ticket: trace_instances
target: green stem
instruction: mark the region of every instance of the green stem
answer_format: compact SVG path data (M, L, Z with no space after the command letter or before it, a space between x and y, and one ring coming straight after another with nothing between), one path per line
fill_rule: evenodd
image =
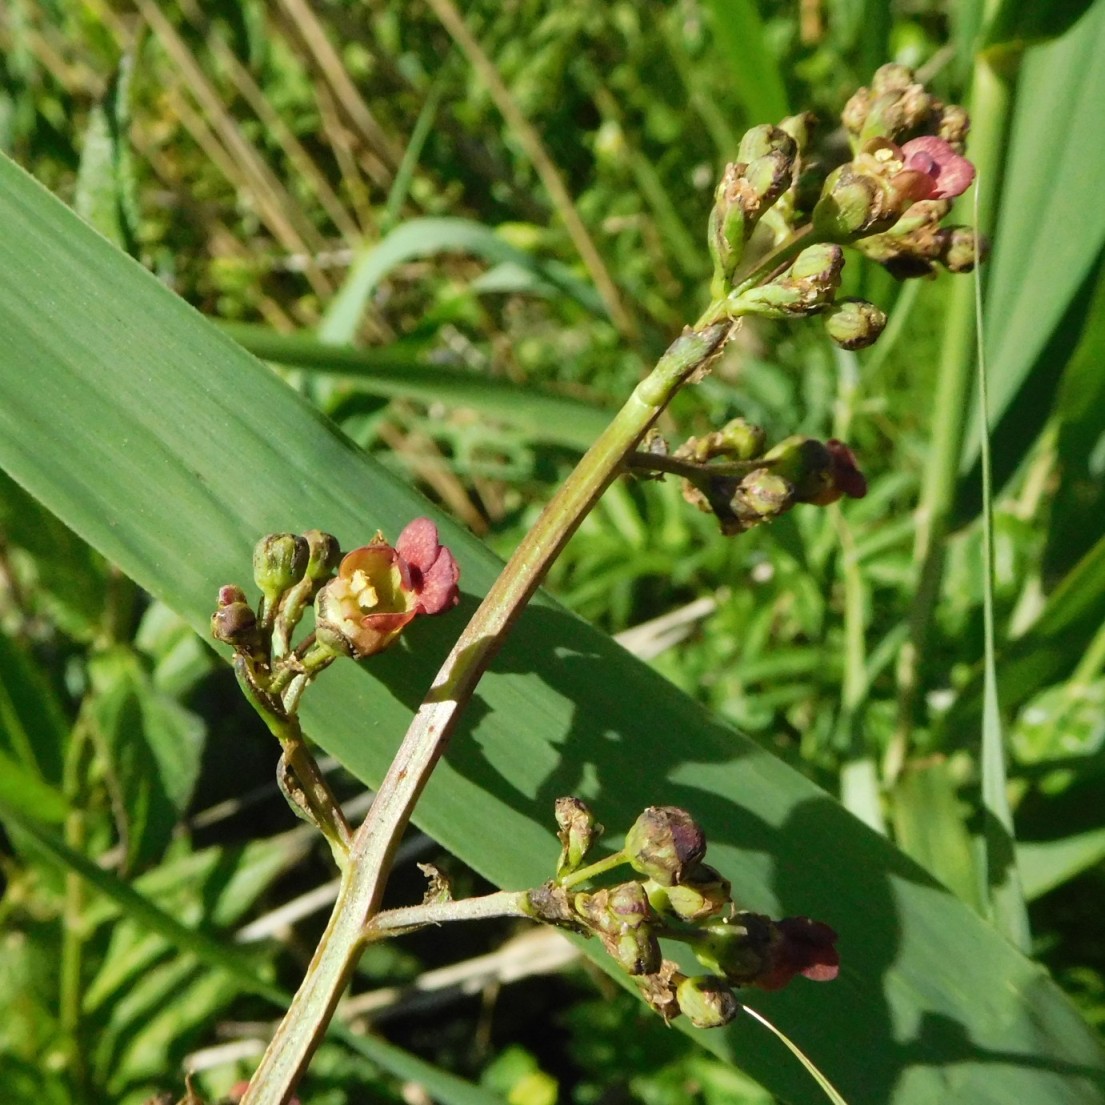
M327 840L338 866L344 868L353 834L338 801L308 748L297 717L284 712L281 706L259 690L251 677L249 663L241 654L236 654L233 663L235 674L243 693L281 745L285 762L298 783L305 811Z
M667 456L641 451L631 453L626 459L626 464L629 468L673 474L697 483L713 478L738 477L744 476L757 469L775 465L777 461L760 459L722 463L701 463L672 456Z
M725 318L733 318L732 303L744 292L765 282L771 275L791 264L803 250L822 241L810 223L795 230L793 234L759 260L749 271L734 278L731 292L713 303L698 321L698 328Z
M568 889L593 879L627 862L624 851L619 851L603 859L562 877L556 881L562 889Z
M398 841L433 770L446 749L453 730L476 685L547 570L620 469L624 461L681 386L718 355L733 327L726 321L680 335L635 391L546 507L458 639L416 715L376 795L371 812L353 837L337 900L327 928L300 987L264 1055L241 1105L285 1105L317 1048L362 950L367 923L376 913Z

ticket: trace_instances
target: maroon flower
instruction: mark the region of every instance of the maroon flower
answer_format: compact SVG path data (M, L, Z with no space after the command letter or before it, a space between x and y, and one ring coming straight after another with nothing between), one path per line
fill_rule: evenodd
M417 616L439 614L459 602L459 568L451 552L440 544L436 526L427 518L414 519L402 532L393 549L379 532L372 542L345 555L335 577L320 590L315 600L318 637L358 658L368 657L389 647L407 624Z
M975 170L971 162L957 153L947 141L935 136L923 136L907 142L901 147L904 172L918 173L927 178L928 193L920 199L951 199L963 194L974 180Z
M832 459L831 469L833 486L842 494L857 499L865 497L867 490L867 481L857 464L855 454L845 443L833 438L825 442Z
M829 925L804 917L790 917L774 922L775 935L770 948L770 965L753 980L754 984L766 990L779 990L799 974L814 981L829 981L835 979L839 972L840 957L835 947L836 933Z

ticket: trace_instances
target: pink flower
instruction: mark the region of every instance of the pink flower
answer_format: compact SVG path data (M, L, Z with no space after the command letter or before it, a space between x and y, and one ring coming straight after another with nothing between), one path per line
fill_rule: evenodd
M975 170L971 162L957 153L947 141L935 136L923 136L907 142L901 147L903 162L903 171L921 174L927 181L928 194L918 198L929 199L950 199L962 195L974 180Z
M371 543L345 555L335 577L320 590L316 599L317 637L357 658L367 657L388 648L415 616L440 614L459 602L459 567L451 552L439 543L437 527L427 518L417 518L406 526L392 548L379 532Z

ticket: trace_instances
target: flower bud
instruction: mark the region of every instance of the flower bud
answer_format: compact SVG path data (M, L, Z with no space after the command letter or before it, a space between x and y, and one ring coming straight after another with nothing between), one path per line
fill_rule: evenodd
M715 193L715 202L710 216L708 234L709 245L715 268L716 294L722 294L731 280L743 256L744 248L758 222L792 184L797 158L797 145L793 137L778 127L763 125L752 128L742 138L736 162L727 165Z
M239 650L253 652L260 643L260 639L257 629L257 618L255 613L246 601L232 601L224 604L221 600L222 596L220 591L220 604L211 617L211 633L214 638ZM234 588L239 594L241 589Z
M800 153L808 146L811 133L815 127L817 120L816 116L811 112L802 112L779 121L778 128L794 140L798 152Z
M794 485L788 479L769 468L759 468L748 474L737 484L729 504L730 509L745 529L776 517L791 509L796 501Z
M731 420L717 432L718 447L716 455L739 460L751 460L761 455L766 441L766 434L762 427L755 425L740 417Z
M821 236L840 242L848 242L869 233L886 221L884 192L873 175L858 173L850 162L835 169L826 179L820 198L812 211L811 220L815 230Z
M765 431L742 418L735 418L720 429L698 437L689 438L675 453L676 458L692 460L701 465L719 457L734 460L751 460L762 453L766 437Z
M731 906L731 884L709 865L701 863L687 873L683 882L670 886L663 886L650 880L644 885L649 901L654 910L661 915L675 916L692 923L697 923L718 915Z
M794 435L781 442L765 455L764 462L772 462L772 471L790 481L794 486L794 501L823 505L836 501L843 495L861 499L866 493L866 481L856 465L854 454L845 444L835 439L825 443L800 435Z
M628 861L634 869L664 886L680 883L688 871L700 862L706 851L705 834L686 811L676 807L647 807L627 833L624 850Z
M321 582L330 578L340 563L341 553L337 539L332 535L313 528L302 535L307 542L309 555L305 573L306 578L316 582Z
M579 893L574 897L574 910L597 932L618 933L631 928L638 928L656 921L656 917L641 882L631 881L609 888L604 888L591 893Z
M580 799L572 797L557 798L555 805L555 817L560 830L558 834L562 847L555 873L558 879L578 869L594 843L603 832L603 827L598 823L589 807Z
M962 154L970 126L970 120L968 112L962 107L957 105L945 105L940 108L937 135Z
M721 1027L731 1022L742 1008L732 990L723 979L713 975L684 977L676 987L676 999L680 1010L696 1027L703 1028Z
M885 313L872 303L861 299L848 298L839 300L824 313L823 318L826 330L831 340L843 349L854 350L864 348L874 343L884 330L887 320Z
M657 918L649 903L645 890L639 882L628 882L615 887L576 895L572 902L576 913L600 940L607 952L631 975L650 974L659 968L661 957L659 943L650 926Z
M769 283L749 289L731 301L733 315L756 314L769 318L785 318L811 314L832 302L839 284L844 261L843 251L839 245L825 243L811 246L801 252L790 267Z
M269 534L260 540L255 547L253 557L254 581L264 596L266 609L275 607L283 593L304 577L309 557L308 543L303 537L289 533Z
M883 66L874 74L870 88L860 88L847 103L842 114L842 120L855 145L860 146L873 136L895 140L906 133L915 133L932 119L937 103L920 84L915 82L912 71L906 66L891 63Z
M946 227L942 239L939 260L952 273L967 273L973 271L976 261L985 260L989 253L989 241L971 227L962 226Z

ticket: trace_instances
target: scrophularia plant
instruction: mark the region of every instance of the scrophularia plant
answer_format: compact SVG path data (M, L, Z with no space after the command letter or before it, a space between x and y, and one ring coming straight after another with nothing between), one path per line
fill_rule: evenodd
M776 990L796 978L831 981L839 967L835 932L825 923L797 915L776 920L738 908L724 875L705 863L706 838L690 812L668 806L648 807L628 830L621 850L587 863L601 831L588 807L577 798L562 798L555 809L562 851L549 880L538 887L456 902L438 878L422 907L379 911L394 846L479 679L549 566L610 482L622 473L680 478L689 503L716 516L723 534L738 535L803 504L818 506L866 494L866 482L853 451L842 441L791 436L771 446L760 428L739 419L673 447L651 427L679 389L702 378L744 317L817 320L837 345L856 350L876 341L887 320L876 304L837 296L847 249L855 249L901 278L969 270L987 248L970 227L943 225L953 200L971 184L975 170L963 155L969 119L963 109L936 101L903 66L889 65L848 102L841 117L851 157L830 163L817 148L813 117L800 115L747 131L717 188L706 237L714 268L709 307L670 346L550 502L457 640L400 745L365 821L352 829L314 761L297 719L302 693L336 659L367 659L392 646L412 619L445 614L458 602L459 567L429 518L414 519L391 545L382 534L342 557L332 536L318 532L268 535L258 543L253 576L262 597L255 607L235 584L221 588L212 622L214 636L231 647L239 685L282 746L277 779L294 810L324 833L342 877L338 898L318 952L243 1097L243 1105L276 1105L290 1100L367 942L427 924L483 916L520 915L596 938L619 966L635 979L645 1001L668 1021L682 1015L699 1027L723 1026L742 1008L735 991L750 986ZM663 942L685 945L703 971L688 975L663 952ZM292 643L309 603L314 603L316 630ZM619 883L606 877L619 866L633 874Z

